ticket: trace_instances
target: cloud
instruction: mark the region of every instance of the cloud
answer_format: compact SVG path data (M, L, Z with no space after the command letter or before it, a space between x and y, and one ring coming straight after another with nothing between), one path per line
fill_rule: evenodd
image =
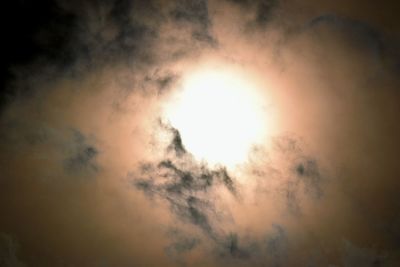
M378 266L388 266L384 264L386 260L384 255L381 255L374 251L370 249L361 248L355 245L351 242L345 239L343 242L343 265L344 267L357 266L373 267Z
M209 33L209 28L212 22L208 13L208 1L204 0L196 0L192 1L188 0L181 0L177 2L176 6L172 9L170 13L173 19L179 24L184 24L188 23L194 26L192 33L192 37L197 40L202 41L207 41L211 44L217 42L213 38Z
M367 14L361 15L350 9L351 3L310 1L305 4L298 1L242 0L216 1L196 0L152 1L122 0L78 2L62 0L36 6L20 14L36 14L25 23L30 40L20 39L25 60L6 63L10 74L0 117L0 212L7 215L0 222L0 231L16 234L18 241L9 234L0 234L0 265L11 266L105 265L120 266L326 266L330 264L349 266L395 265L399 247L398 164L398 56L396 38L385 30L386 19ZM250 155L250 161L233 170L222 166L212 167L193 158L178 130L159 120L163 105L182 87L181 80L195 68L213 60L242 67L270 103L266 110L271 123L269 136ZM25 55L31 42L35 43L33 54ZM24 34L24 27L17 27L16 34Z
M69 153L70 155L65 159L64 164L65 169L69 172L75 174L85 170L97 171L98 167L94 162L95 158L99 152L96 148L92 145L87 144L86 137L80 132L75 130L73 134L73 145L71 145L71 150Z
M285 230L282 226L276 224L272 224L272 230L267 234L266 241L266 252L268 260L271 266L286 266L285 261L286 263L289 247L287 234Z
M224 241L223 239L223 246L224 250L221 252L221 256L224 257L227 255L236 259L245 260L249 259L251 256L251 248L248 248L239 244L239 236L235 233L230 233L230 235L229 233Z
M0 233L0 266L9 267L22 267L26 266L18 257L19 244L16 239L12 236L4 233Z
M306 151L307 147L300 138L292 134L283 134L273 139L273 149L267 152L275 158L267 161L268 158L265 158L265 163L257 168L262 172L255 172L261 185L259 189L263 188L262 184L270 180L279 181L275 189L285 201L287 206L287 210L293 215L301 215L302 201L307 200L320 200L324 195L324 188L327 184L326 174L321 172L317 158Z
M132 174L134 185L140 190L150 196L158 197L168 202L171 210L175 215L185 223L191 224L202 230L206 236L214 240L220 239L221 232L217 225L220 211L216 209L213 199L212 190L217 187L223 186L227 190L235 197L237 192L234 180L228 173L226 169L222 167L215 169L210 169L206 166L196 162L192 159L183 148L180 138L179 132L173 128L166 128L173 133L171 142L167 147L167 152L172 150L178 158L176 160L172 159L166 159L156 163L146 163L142 165L138 174ZM183 162L178 159L187 156Z
M265 230L261 239L253 234L240 233L228 230L229 219L220 215L231 211L221 209L220 200L214 195L222 187L240 202L242 198L239 193L242 186L231 176L225 168L214 169L195 161L183 147L178 130L164 125L163 130L170 132L171 136L170 142L165 146L165 159L157 163L149 162L141 164L138 172L132 172L129 176L136 188L145 193L152 200L160 199L168 203L170 210L182 225L175 229L181 231L185 225L191 225L200 230L201 236L213 246L216 259L227 260L237 260L236 264L253 264L267 262L273 266L285 266L289 248L288 234L282 225L276 224L266 225L265 228L271 227L271 230ZM283 135L275 139L275 153L281 154L285 161L286 168L279 169L278 178L283 181L277 189L285 194L277 196L284 200L291 215L301 216L301 199L306 198L318 200L322 197L324 180L315 160L304 152L300 141L291 135ZM176 246L184 245L182 250L194 248L196 238L183 238L182 243L173 241ZM270 179L269 172L264 172L258 179L265 180ZM168 248L169 254L177 248L173 245ZM280 168L271 164L269 169Z
M334 36L342 37L344 42L369 54L373 59L374 64L382 67L382 62L386 49L382 34L377 29L365 22L343 17L333 14L326 14L314 18L306 25L306 29L310 29L316 32L328 33Z

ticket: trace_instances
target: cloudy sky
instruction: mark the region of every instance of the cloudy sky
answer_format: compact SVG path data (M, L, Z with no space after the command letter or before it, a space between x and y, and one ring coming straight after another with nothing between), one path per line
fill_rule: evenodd
M31 1L17 0L1 6L2 38L0 123L0 266L10 267L33 266L145 266L216 266L296 266L363 267L400 265L400 75L400 24L398 18L400 4L396 1L332 0L181 0Z

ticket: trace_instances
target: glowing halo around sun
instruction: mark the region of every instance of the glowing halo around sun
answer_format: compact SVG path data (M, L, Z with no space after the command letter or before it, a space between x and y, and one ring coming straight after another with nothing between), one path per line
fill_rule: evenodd
M168 123L179 131L184 147L197 159L211 165L223 165L227 167L233 167L246 161L250 150L252 146L263 140L267 124L263 100L258 88L237 71L226 69L216 68L195 71L183 78L181 87L173 98L166 106L164 116Z

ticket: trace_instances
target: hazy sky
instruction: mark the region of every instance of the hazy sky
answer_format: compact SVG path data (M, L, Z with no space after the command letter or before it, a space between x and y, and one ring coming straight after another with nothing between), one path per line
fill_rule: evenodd
M272 266L324 266L363 267L400 265L400 75L400 24L398 18L399 5L396 1L238 0L191 0L25 1L19 0L2 6L2 58L0 112L0 266L139 266ZM220 143L261 124L266 132L251 147L248 157L235 167L199 160L190 148L190 135L165 120L165 109L181 91L191 73L218 72L219 68L231 70L247 84L254 86L263 105L263 116L258 125L242 125L238 114L245 114L241 104L237 102L237 115L227 109L228 98L217 94L195 104L201 114L184 114L192 129L198 129L202 148L221 149ZM201 122L198 117L210 110L211 103L229 112L220 119L221 124ZM236 153L235 145L228 144L221 156ZM203 84L201 74L196 84Z

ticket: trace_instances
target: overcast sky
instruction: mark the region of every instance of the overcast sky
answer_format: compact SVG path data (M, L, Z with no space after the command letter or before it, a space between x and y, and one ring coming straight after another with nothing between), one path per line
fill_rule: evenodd
M398 17L400 5L394 1L331 0L190 0L26 1L18 0L2 5L2 40L0 118L0 266L189 266L298 266L363 267L400 265L400 119L400 25ZM266 106L268 137L252 147L248 160L235 169L222 166L212 166L195 158L185 144L185 135L162 119L163 107L182 86L182 82L189 72L215 64L234 68L258 86ZM218 129L208 128L211 138ZM205 146L215 144L205 139Z

